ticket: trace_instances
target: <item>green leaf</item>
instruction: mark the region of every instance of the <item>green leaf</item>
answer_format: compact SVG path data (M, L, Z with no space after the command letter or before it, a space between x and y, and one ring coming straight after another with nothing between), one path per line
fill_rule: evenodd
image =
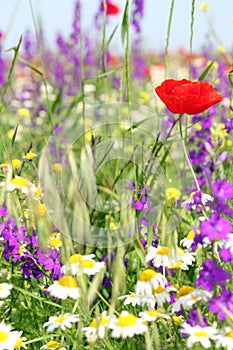
M124 47L125 38L128 28L127 29L128 25L128 4L129 6L128 0L126 2L126 3L125 7L124 12L122 23L121 30L121 36L122 44Z
M147 121L147 120L154 119L154 117L148 117L146 118L145 118L142 120L136 123L131 126L125 131L129 131L132 130L136 128Z
M109 38L104 49L104 51L106 51L111 42L112 39L115 34L116 31L119 25L120 24L117 24L114 29Z
M11 142L11 146L13 147L15 142L16 137L18 128L18 125L17 125L14 132Z
M206 76L211 68L215 61L212 61L202 73L199 77L198 79L199 81L203 81Z

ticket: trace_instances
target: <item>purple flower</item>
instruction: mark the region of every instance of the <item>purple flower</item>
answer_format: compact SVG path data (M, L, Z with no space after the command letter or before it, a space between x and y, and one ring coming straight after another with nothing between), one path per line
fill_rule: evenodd
M196 281L196 288L200 287L201 285L205 290L210 291L212 291L215 285L215 284L223 288L225 288L226 284L226 280L230 280L231 276L228 272L223 269L219 267L217 259L213 262L210 258L203 263L202 269L200 272L199 276Z
M213 185L212 187L214 195L221 201L223 201L233 198L233 185L230 183L225 180L227 179L217 179Z
M226 310L233 315L233 294L229 291L227 289L223 289L222 292L221 296L215 296L210 299L208 303L209 309L210 312L217 313L219 321L223 322L226 318L227 317Z
M223 218L217 213L213 213L210 218L209 220L206 220L201 223L200 226L201 233L207 237L210 241L214 241L216 239L227 239L227 235L232 231L232 226L229 220L225 218Z
M223 261L227 262L231 262L233 259L233 255L231 253L230 249L228 249L224 247L223 246L220 250L220 257Z
M43 276L43 272L42 271L35 262L33 258L29 257L22 257L22 260L23 262L20 267L20 270L23 276L28 279L29 278L33 277L37 279L41 278Z
M202 327L208 326L208 324L207 320L204 316L203 317L199 311L198 313L198 309L192 309L191 311L190 309L188 320L187 318L187 323L191 325L192 326L198 325Z

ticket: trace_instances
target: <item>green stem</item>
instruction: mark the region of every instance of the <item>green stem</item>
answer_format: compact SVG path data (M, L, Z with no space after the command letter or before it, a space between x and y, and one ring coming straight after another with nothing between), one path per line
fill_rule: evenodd
M85 144L85 133L86 129L85 124L85 100L84 85L85 71L84 67L83 50L82 31L82 23L81 19L82 15L81 10L81 0L78 0L79 8L80 12L79 17L80 38L80 56L81 74L81 91L83 98L82 116L83 122L83 141Z
M127 96L127 102L130 103L131 101L130 81L129 63L129 5L128 0L127 0L126 7L126 39L125 56L126 76L126 80Z
M167 32L166 40L165 53L165 79L166 79L168 72L168 51L170 36L171 30L171 26L173 13L175 0L172 0L171 3L169 17Z
M195 1L197 0L192 0L191 17L190 30L190 34L189 49L190 53L189 60L189 80L191 77L191 70L192 60L193 44L194 27L194 19L195 5Z

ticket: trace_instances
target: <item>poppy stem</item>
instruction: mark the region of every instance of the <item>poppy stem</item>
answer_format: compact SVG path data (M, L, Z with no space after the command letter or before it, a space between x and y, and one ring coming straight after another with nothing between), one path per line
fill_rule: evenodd
M180 114L179 119L179 125L181 140L184 153L185 157L186 160L188 164L194 180L197 190L200 191L200 187L195 173L193 169L192 165L190 161L189 155L188 155L186 147L185 140L183 133L182 120L182 114Z
M180 134L181 138L182 146L186 160L188 164L193 177L193 179L195 183L196 187L198 191L201 191L196 175L194 171L191 163L190 160L187 150L185 140L183 133L182 122L182 118L183 114L180 114L179 119L179 124ZM204 216L207 221L208 219L208 217L205 210L203 206L201 204L201 209Z

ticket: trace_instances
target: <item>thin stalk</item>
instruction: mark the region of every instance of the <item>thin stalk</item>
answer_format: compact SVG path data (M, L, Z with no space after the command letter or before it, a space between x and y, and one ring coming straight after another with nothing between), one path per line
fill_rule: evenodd
M197 0L192 0L191 15L190 32L189 49L190 53L189 58L189 80L191 77L191 72L192 60L193 44L194 28L194 21L195 5L195 1Z
M187 161L189 167L192 174L193 179L195 183L196 187L198 191L201 191L196 175L194 171L191 163L190 160L186 147L186 145L183 132L182 125L182 115L183 117L182 113L179 118L179 122L180 134L181 138L182 146L186 161ZM205 210L201 204L201 209L204 216L207 221L208 219L208 217L205 211Z
M129 4L128 0L127 0L126 7L126 29L127 27L126 34L126 41L125 54L125 58L126 76L126 86L127 90L126 94L127 98L127 102L130 103L131 101L130 81L129 63Z
M169 17L167 32L166 40L165 53L165 79L166 79L168 72L168 53L169 43L171 31L171 26L173 14L175 0L172 0L171 3Z
M81 77L81 91L83 98L82 116L83 122L83 140L85 144L85 133L86 129L85 122L85 107L84 88L84 84L85 72L84 65L83 50L82 30L82 23L81 19L82 15L81 10L81 0L78 0L79 8L80 12L79 19L80 37L79 44L80 42L80 59Z

